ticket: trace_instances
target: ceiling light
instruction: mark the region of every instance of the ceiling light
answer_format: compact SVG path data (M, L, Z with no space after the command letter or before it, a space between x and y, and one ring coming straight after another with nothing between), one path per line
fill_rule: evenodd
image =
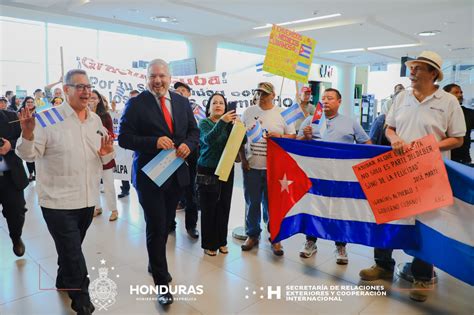
M363 51L366 49L362 48L355 48L351 49L335 50L324 52L324 54L336 53L340 53L353 52Z
M451 51L459 51L468 50L472 48L470 47L460 47L456 48L448 49Z
M425 31L417 33L418 36L428 37L429 36L434 36L440 33L442 31L438 30L432 30L428 31Z
M399 48L410 47L419 46L422 44L418 43L414 43L416 44L406 44L398 45L382 46L372 47L368 47L367 50L381 50L386 49Z
M150 20L157 21L163 23L167 23L172 22L176 23L177 21L177 19L169 16L154 16L149 18L152 19Z
M267 28L272 27L272 24L268 23L262 26L255 27L253 28L254 30Z
M323 16L315 17L304 19L297 20L279 23L278 23L275 25L284 26L286 25L297 24L312 21L326 19L337 17L341 16L340 12L335 14L327 15ZM272 24L268 23L265 25L252 28L255 29L259 29L268 28L272 27Z

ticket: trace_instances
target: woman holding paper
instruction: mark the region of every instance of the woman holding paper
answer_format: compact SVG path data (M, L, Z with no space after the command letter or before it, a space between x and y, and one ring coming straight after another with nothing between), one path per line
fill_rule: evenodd
M201 213L201 222L202 246L204 253L210 256L216 256L218 250L223 254L228 254L227 239L228 224L232 193L234 172L232 170L227 182L220 181L215 174L216 169L232 129L232 123L238 118L235 110L226 111L228 110L227 102L223 95L216 93L210 97L206 106L206 119L201 120L199 124L200 134L200 155L198 161L196 182Z
M114 183L113 170L116 164L114 159L107 164L103 166L102 179L103 183L106 206L111 212L109 219L109 221L114 221L118 219L116 195ZM109 109L105 99L97 90L92 90L89 100L89 106L90 110L97 114L100 118L104 127L107 129L109 136L114 136L112 119L110 114L108 113ZM102 212L100 197L100 195L94 213L94 217L100 215Z
M27 107L30 111L31 112L33 112L36 106L35 105L35 100L32 96L27 96L23 101L18 111L19 113L23 108ZM29 174L29 180L30 182L35 180L36 171L35 166L35 162L26 162L27 167Z

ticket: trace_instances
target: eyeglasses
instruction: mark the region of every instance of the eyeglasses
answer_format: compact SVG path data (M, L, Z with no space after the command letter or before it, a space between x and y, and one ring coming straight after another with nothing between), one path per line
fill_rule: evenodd
M77 85L71 84L67 84L67 86L69 86L73 87L79 92L83 91L85 89L90 90L88 91L92 90L92 86L89 84L90 85L80 84L75 84Z

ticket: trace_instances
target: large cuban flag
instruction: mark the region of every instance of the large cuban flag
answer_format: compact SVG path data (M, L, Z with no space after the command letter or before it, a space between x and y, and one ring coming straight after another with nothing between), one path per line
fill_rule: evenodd
M392 148L381 146L334 143L319 141L301 141L275 138L267 141L267 174L269 201L270 232L273 243L300 233L327 239L382 248L405 249L407 253L425 260L467 283L474 284L473 267L473 233L472 224L474 216L474 173L466 176L468 167L451 162L454 166L447 165L448 173L456 200L453 206L435 210L419 216L378 225L362 190L352 170L353 165L386 152ZM462 171L454 169L464 167ZM464 176L462 181L459 176Z
M393 221L389 224L377 225L373 213L351 167L365 160L389 151L390 147L325 142L319 141L301 141L289 139L273 139L267 142L267 171L270 217L270 230L272 241L277 242L298 233L344 242L361 244L383 248L416 248L415 219Z

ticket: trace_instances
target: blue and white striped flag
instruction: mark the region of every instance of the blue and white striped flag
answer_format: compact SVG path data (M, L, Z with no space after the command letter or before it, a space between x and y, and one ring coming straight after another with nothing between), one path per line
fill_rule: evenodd
M453 193L454 199L454 204L447 207L443 207L433 211L427 212L417 216L416 226L420 247L415 250L404 250L408 254L417 257L427 262L431 263L440 269L469 284L474 286L474 232L473 228L474 216L474 169L464 165L445 159L444 161Z
M263 70L263 62L256 64L256 72L262 72Z
M292 105L281 113L287 125L291 124L297 120L305 117L304 114L303 110L301 108L298 103L293 103L293 105Z
M310 65L305 64L301 62L298 62L296 66L296 68L295 72L300 75L304 76L308 76L310 68Z
M184 161L183 159L176 156L176 149L170 149L168 150L163 150L148 163L142 168L143 172L151 179L160 187L164 184L169 177L179 168Z
M40 112L34 113L34 115L36 119L41 126L41 127L45 128L49 125L53 125L58 123L64 120L64 119L57 109L58 108L52 107L48 109Z
M255 121L255 125L246 132L247 137L250 142L255 143L261 140L263 136L263 130L261 125L259 121L257 121L259 120Z
M124 97L123 96L125 92L125 90L122 86L122 83L121 85L119 81L119 84L117 85L116 92L115 91L116 96Z

